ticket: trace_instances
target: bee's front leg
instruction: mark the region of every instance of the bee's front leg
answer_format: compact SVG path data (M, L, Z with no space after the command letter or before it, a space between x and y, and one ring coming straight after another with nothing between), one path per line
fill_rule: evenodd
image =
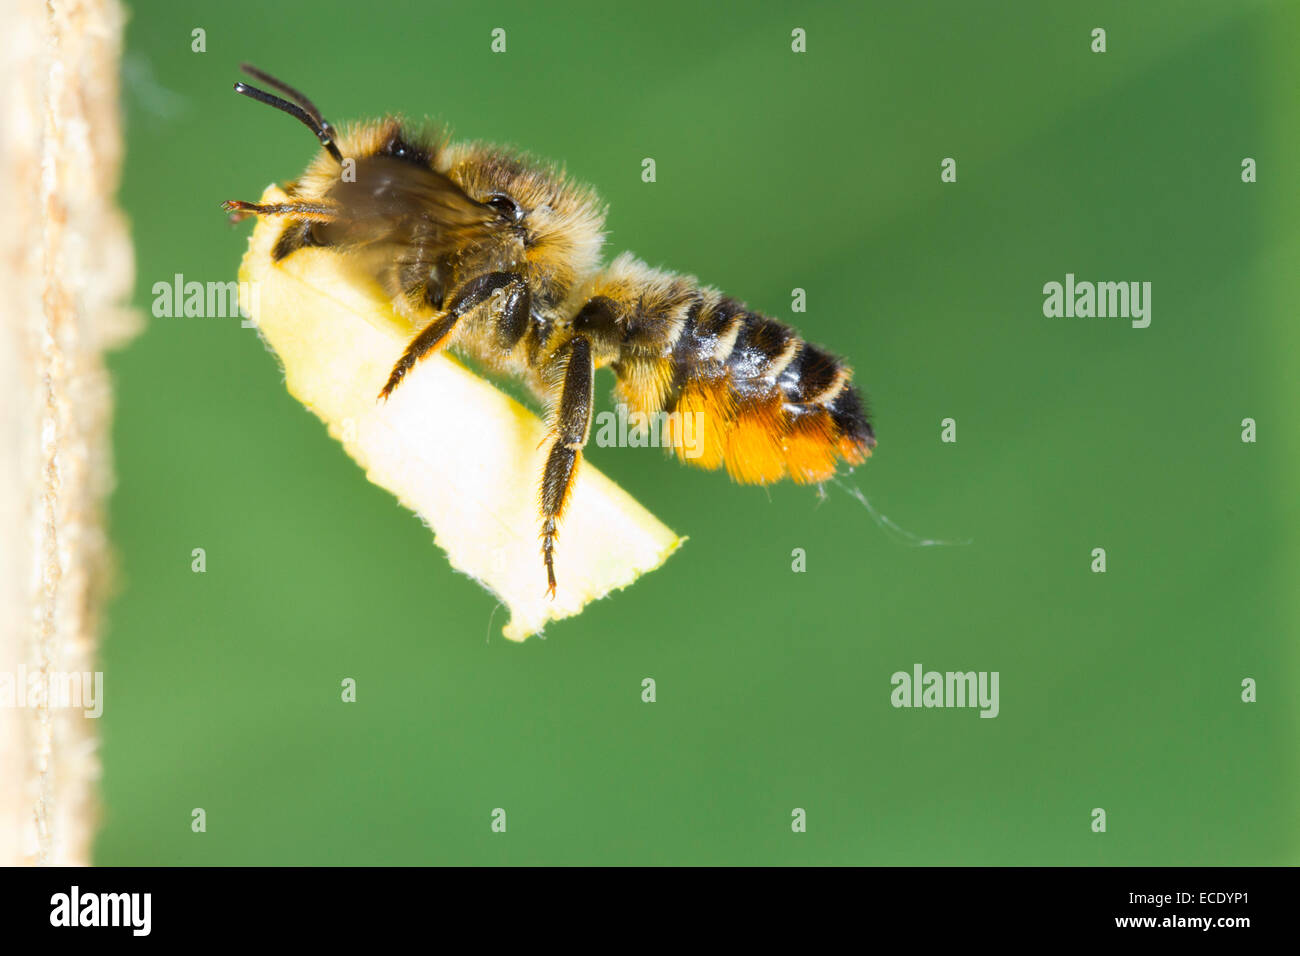
M591 344L585 336L577 335L567 341L547 361L563 367L563 372L551 425L552 444L543 471L540 496L542 552L547 575L548 593L554 599L556 586L553 558L558 523L562 516L590 430L592 416L594 372Z

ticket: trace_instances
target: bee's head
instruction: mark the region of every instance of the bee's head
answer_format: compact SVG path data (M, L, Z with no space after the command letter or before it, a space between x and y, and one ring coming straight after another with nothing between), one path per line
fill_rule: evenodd
M562 171L534 163L492 147L471 144L449 146L443 159L448 176L472 199L494 210L497 228L521 241L531 278L543 304L556 305L568 294L578 276L591 272L598 266L603 239L604 209L592 190L571 181Z

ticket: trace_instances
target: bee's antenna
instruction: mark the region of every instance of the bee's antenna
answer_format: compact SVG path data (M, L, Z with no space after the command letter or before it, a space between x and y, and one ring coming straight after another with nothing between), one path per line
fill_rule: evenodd
M309 128L317 137L323 146L337 162L342 163L342 155L333 141L333 128L320 117L319 111L307 100L291 88L258 71L245 67L246 71L253 75L257 75L273 86L300 100L305 105L298 105L240 81L234 84L235 91L293 116Z
M311 100L295 88L271 75L248 63L240 63L240 70L250 76L266 84L284 94L291 100L295 102L324 129L330 129L329 125Z

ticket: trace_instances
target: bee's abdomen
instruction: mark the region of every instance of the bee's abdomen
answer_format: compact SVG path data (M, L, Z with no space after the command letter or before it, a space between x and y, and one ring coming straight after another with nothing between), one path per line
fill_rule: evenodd
M732 478L745 483L770 483L788 476L798 484L829 480L841 462L851 466L865 462L876 442L861 398L850 382L851 369L835 356L802 340L794 330L777 321L750 311L732 299L701 291L692 302L666 361L671 363L671 383L664 397L665 410L693 417L669 422L673 446L683 460L703 468L725 467Z

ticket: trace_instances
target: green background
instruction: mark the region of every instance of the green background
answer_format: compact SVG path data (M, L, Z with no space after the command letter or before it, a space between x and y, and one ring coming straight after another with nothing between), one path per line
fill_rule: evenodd
M946 4L272 3L179 4L134 2L123 74L129 151L121 195L134 229L144 333L115 358L117 486L109 514L120 566L104 649L103 824L94 859L103 864L980 864L1271 864L1300 862L1297 674L1297 333L1300 75L1296 5L1259 3ZM873 407L880 448L850 479L884 515L916 534L971 543L913 548L839 488L740 487L643 449L591 449L590 458L690 542L659 571L522 646L503 641L494 598L451 570L426 529L365 475L285 391L275 360L238 320L148 317L153 282L233 279L250 227L229 227L217 205L294 177L313 155L311 135L289 119L230 92L244 59L302 86L335 122L394 112L445 119L459 136L507 142L561 161L610 200L610 248L700 276L848 358ZM891 708L890 675L920 662L928 669L1000 671L1001 714ZM1079 279L1152 281L1152 323L1043 317L1043 283ZM790 315L792 288L807 289L808 313ZM1108 573L1090 573L1092 548L1107 548ZM488 51L493 27L507 29L508 53ZM342 678L358 680L358 703L340 703ZM942 158L957 158L958 182L940 183ZM790 52L792 28L807 30L807 54ZM1258 443L1241 442L1242 418L1257 419ZM1258 680L1258 703L1240 701L1244 677ZM1240 181L1245 156L1258 160L1258 183ZM1108 30L1108 52L1089 52L1096 26ZM1091 832L1092 807L1108 811L1107 833ZM939 441L945 417L957 419L958 443ZM207 833L190 832L193 807L207 810ZM658 182L640 181L643 157L656 158ZM806 549L807 573L791 573L791 549ZM508 833L490 832L495 807L507 809ZM807 809L807 833L790 832L794 807ZM641 702L642 678L657 680L658 702ZM190 572L195 547L207 549L207 573ZM206 29L206 54L190 52L193 28Z

